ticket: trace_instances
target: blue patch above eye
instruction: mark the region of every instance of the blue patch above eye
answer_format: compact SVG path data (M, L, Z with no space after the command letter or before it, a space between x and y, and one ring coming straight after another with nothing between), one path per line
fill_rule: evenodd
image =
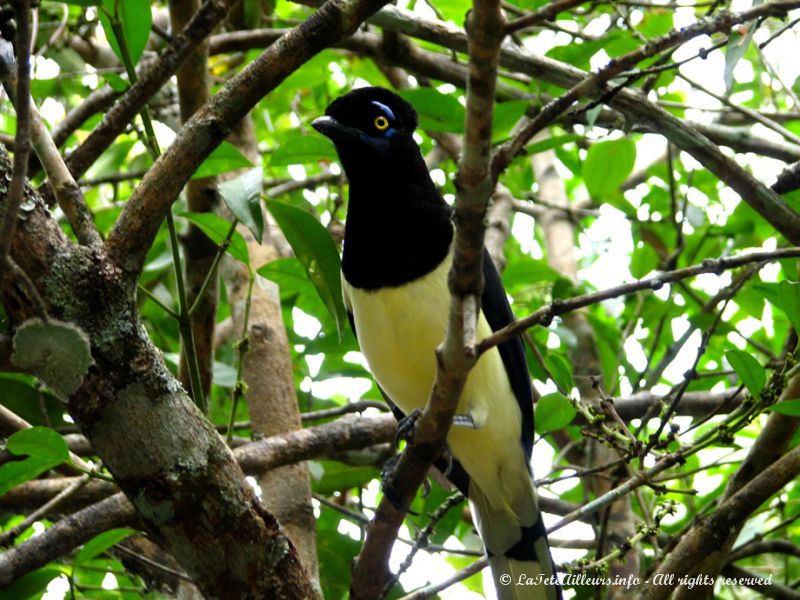
M392 110L386 105L377 101L372 101L372 104L378 107L384 114L388 118L393 121L395 120L395 116Z

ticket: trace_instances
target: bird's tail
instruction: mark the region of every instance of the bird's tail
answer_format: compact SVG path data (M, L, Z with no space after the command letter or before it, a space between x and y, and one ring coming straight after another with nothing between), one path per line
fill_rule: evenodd
M544 525L540 514L532 481L528 478L528 485L518 491L526 497L500 507L494 506L487 495L472 480L469 490L469 498L478 529L487 551L499 600L562 600L561 589L557 582Z

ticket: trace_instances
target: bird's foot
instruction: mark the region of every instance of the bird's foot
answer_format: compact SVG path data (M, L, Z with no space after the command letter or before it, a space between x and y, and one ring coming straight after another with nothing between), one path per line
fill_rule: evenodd
M452 452L448 444L442 451L440 456L445 462L445 469L441 472L446 478L450 477L453 467L454 459Z
M416 423L422 413L421 409L416 409L410 413L399 421L395 438L395 445L398 446L401 440L405 440L411 442L414 438Z
M420 516L417 512L410 510L407 503L402 500L401 496L397 491L393 483L394 472L397 464L399 462L401 455L396 454L385 461L381 471L381 478L382 490L385 496L398 511L404 511L413 516ZM430 485L426 477L423 483L425 497L430 491Z

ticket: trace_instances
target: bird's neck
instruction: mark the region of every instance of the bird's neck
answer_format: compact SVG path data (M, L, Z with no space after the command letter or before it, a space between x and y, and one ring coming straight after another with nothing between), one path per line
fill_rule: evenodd
M437 267L448 254L453 236L451 210L441 197L417 151L417 156L404 164L394 163L388 167L363 170L349 175L350 179L350 192L342 261L342 267L345 278L353 287L371 290L402 285L425 275Z

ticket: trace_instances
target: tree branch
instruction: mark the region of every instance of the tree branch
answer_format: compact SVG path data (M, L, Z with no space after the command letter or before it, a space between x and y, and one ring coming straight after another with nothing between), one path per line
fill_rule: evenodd
M354 566L350 597L355 599L372 598L379 594L387 581L389 553L408 506L433 462L442 451L466 378L476 358L465 351L465 339L474 331L478 316L478 300L482 288L483 218L494 184L489 171L493 109L499 51L505 23L497 0L477 0L468 16L469 72L467 89L465 134L457 178L456 229L453 264L448 277L451 298L449 318L444 341L436 351L437 369L433 391L423 412L416 424L413 438L385 483L393 494L384 496L367 531L367 537Z
M737 492L721 504L713 514L697 522L691 530L683 536L668 558L659 568L655 575L670 574L678 578L687 573L709 553L720 548L724 544L730 530L738 527L764 502L800 474L800 446L795 448L773 463ZM672 590L670 586L662 586L645 583L638 596L639 600L660 600L668 597Z
M643 98L634 90L621 89L607 100L610 106L625 114L631 124L645 127L664 136L703 165L734 190L766 220L794 244L800 244L800 216L787 206L780 197L758 181L732 159L724 155L717 146L686 123ZM463 30L444 22L420 18L408 11L389 6L377 13L369 22L460 52L466 51L466 37ZM507 44L501 48L500 65L566 89L578 85L590 75L584 71L548 58L535 55L520 47ZM798 6L796 1L786 3L782 2L773 5L780 11Z
M230 133L231 129L259 100L316 53L353 32L370 15L383 5L387 0L329 0L313 15L282 37L229 82L199 111L182 127L173 143L153 166L136 189L126 205L108 239L107 246L112 257L128 272L138 273L148 249L167 210L177 197L180 190L206 156Z
M789 10L800 6L800 2L781 0L769 2L749 10L736 13L722 11L660 37L649 41L643 46L611 61L606 67L574 84L568 91L546 105L534 118L527 121L518 131L514 137L500 146L495 152L492 167L495 178L521 153L524 147L534 136L579 99L600 92L607 82L647 58L699 36L719 32L727 32L736 24L747 22L757 18L768 16L785 16Z
M45 565L49 562L67 554L76 547L87 542L97 535L107 530L128 525L136 521L136 511L133 506L121 492L79 511L57 522L43 532L8 550L0 555L0 588L5 588L21 576Z
M318 426L269 437L237 448L232 452L245 474L252 475L307 460L316 459L351 450L357 450L393 441L396 431L397 423L393 415L387 413L376 417L352 415ZM13 509L22 510L34 509L70 487L78 478L67 477L35 480L15 487L0 498L0 509L9 510ZM93 480L77 492L68 503L61 505L64 510L73 510L77 506L83 507L88 502L95 502L119 490L110 482ZM0 406L0 435L9 435L28 423Z
M29 21L30 0L22 0L14 4L17 25L16 40L19 56L19 63L24 65L17 79L13 95L17 117L17 125L15 139L15 152L12 175L8 191L8 197L3 215L3 220L0 226L0 286L4 280L7 267L7 259L16 229L19 212L23 199L27 173L27 167L30 150L30 31ZM6 79L14 74L12 50L10 43L4 43L1 51L5 64L0 66Z
M775 251L755 252L733 257L705 260L702 264L666 272L631 283L618 286L601 291L556 301L541 308L525 318L519 319L480 341L475 348L478 355L495 346L508 340L534 325L547 325L557 316L613 298L645 290L659 290L663 285L705 273L717 273L748 264L796 257L800 257L800 248L787 248Z
M178 34L174 36L172 42L159 58L144 66L138 81L128 89L105 115L101 123L96 126L86 140L72 152L67 160L69 171L79 179L103 152L134 118L150 98L165 84L196 46L202 42L227 14L234 2L230 0L206 0L185 28Z

